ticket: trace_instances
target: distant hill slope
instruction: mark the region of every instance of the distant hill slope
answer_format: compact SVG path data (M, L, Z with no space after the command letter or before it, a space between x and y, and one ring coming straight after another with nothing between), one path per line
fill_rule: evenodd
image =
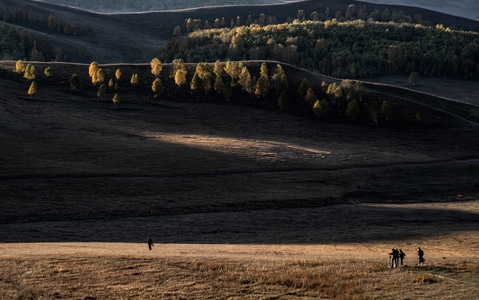
M127 0L121 1L95 0L44 0L45 2L101 12L133 12L159 10L171 10L213 6L238 5L271 5L281 3L300 2L305 0L284 0L280 1L264 0L208 0L204 1L196 0L186 0L182 1L170 0L159 1L153 0ZM392 5L401 5L421 8L461 17L477 20L479 19L479 2L475 0L443 0L439 1L429 0L370 0L354 1L350 2L365 2L377 4Z
M1 51L8 51L8 47L22 45L24 49L18 49L0 57L4 59L31 59L35 43L39 51L49 51L60 57L56 60L80 62L90 62L94 59L104 63L121 62L147 62L153 57L159 54L170 38L176 25L182 25L188 17L211 23L217 18L224 18L227 23L238 18L244 22L250 17L257 18L262 14L273 17L280 23L295 18L298 10L303 10L308 17L312 12L324 13L328 7L331 12L345 11L352 1L342 0L307 1L293 2L285 4L256 6L215 7L169 12L165 11L161 12L120 14L100 14L37 1L19 0L3 0L0 4L0 20L4 21L0 27L16 28L18 42L2 41ZM409 15L420 14L422 19L432 24L441 23L446 26L468 30L475 30L479 28L478 22L424 10L408 7L397 7ZM364 4L368 11L379 10L389 6L370 4ZM53 60L51 58L44 55L46 60Z
M362 0L363 2L367 2L379 4L389 4L409 6L417 7L452 15L458 16L475 20L479 20L479 2L476 0L443 0L439 1L435 0Z
M267 0L188 0L176 1L178 0L165 0L161 1L155 0L126 0L120 1L98 0L43 0L45 2L94 11L99 12L138 12L164 10L174 10L204 7L227 6L252 5L269 5L301 1L303 0L281 0L279 1Z

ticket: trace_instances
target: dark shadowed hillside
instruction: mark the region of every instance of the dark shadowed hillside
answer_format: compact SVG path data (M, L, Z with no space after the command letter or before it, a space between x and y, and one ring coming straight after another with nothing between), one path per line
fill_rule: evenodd
M330 233L339 224L326 221L333 211L354 203L369 202L418 203L469 199L478 193L478 142L477 124L450 115L455 111L443 105L439 111L427 105L427 98L411 92L390 89L376 90L376 94L405 103L416 109L415 99L423 99L422 111L433 120L457 120L448 126L410 127L380 127L320 121L246 105L220 103L209 97L197 97L186 88L179 91L168 77L168 65L161 76L166 90L157 102L149 103L146 98L153 79L149 65L101 65L109 77L119 68L123 71L118 92L121 101L116 108L112 103L113 91L109 90L103 100L97 97L96 88L88 81L88 64L36 64L37 70L52 67L52 77L45 78L39 71L36 94L27 95L29 83L21 74L13 74L14 62L2 63L0 105L0 163L3 171L0 177L0 241L17 241L19 235L30 241L136 241L145 228L151 228L167 242L240 242L244 243L349 242L358 239L376 241L388 238L390 233L372 235L366 232L343 236ZM470 215L465 213L450 214L446 211L430 210L426 221L438 218L454 226L443 229L443 233L457 231L456 216L472 231L476 223L469 223ZM402 210L396 222L407 225L410 220L424 220L424 209ZM293 96L300 78L316 75L285 66ZM300 224L278 221L294 211L310 212ZM72 72L79 74L80 84L75 92L70 91L69 80ZM142 85L132 88L128 82L133 71L140 74ZM338 230L352 230L355 224L344 221ZM389 215L399 212L385 209L371 214ZM389 221L382 217L375 226L385 226ZM415 231L402 234L413 238Z

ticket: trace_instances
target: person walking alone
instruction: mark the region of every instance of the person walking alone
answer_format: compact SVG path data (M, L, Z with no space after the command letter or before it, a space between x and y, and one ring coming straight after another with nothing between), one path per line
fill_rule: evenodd
M424 253L422 249L419 246L418 248L418 265L422 265L425 261L424 257Z
M154 247L153 241L150 236L149 238L148 236L147 242L149 250L152 250L153 245Z

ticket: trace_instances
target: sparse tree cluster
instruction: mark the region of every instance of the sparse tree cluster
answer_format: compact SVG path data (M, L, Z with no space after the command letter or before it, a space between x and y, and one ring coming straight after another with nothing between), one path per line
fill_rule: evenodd
M328 83L323 81L318 89L314 89L308 80L303 79L297 91L297 95L303 100L303 105L311 109L312 113L321 119L338 118L345 118L353 122L369 122L377 125L389 122L390 115L394 114L392 104L388 101L363 101L366 94L366 89L361 81L343 80L340 82L334 82Z
M180 59L166 66L168 74L163 76L160 70L164 67L159 60L153 59L150 70L142 69L125 75L121 68L113 69L107 65L103 66L93 61L88 68L88 74L92 79L92 84L84 85L95 88L97 97L102 100L110 99L116 109L120 103L120 81L126 75L131 86L139 86L143 89L149 80L145 80L140 85L139 74L152 78L148 100L156 102L161 99L166 89L171 89L176 85L175 91L169 90L166 99L178 99L170 94L178 91L182 94L189 93L207 101L218 101L222 98L233 103L245 104L279 109L286 112L316 117L322 120L348 120L355 123L367 123L380 125L389 123L392 117L396 119L400 113L392 102L378 99L370 100L362 81L347 80L316 83L312 83L305 79L292 86L288 80L287 73L282 64L254 63L233 61L209 63L203 62L197 63L193 75L187 76L187 66ZM27 94L33 97L37 91L35 65L18 60L13 71L22 75L29 83ZM69 79L71 91L76 92L80 86L80 76L73 73ZM409 113L409 118L419 123L422 119L421 113ZM45 77L38 80L47 80L47 74L54 74L50 66L44 69ZM183 79L178 81L179 73Z
M30 82L29 89L28 87L27 93L31 98L37 91L37 83L35 82L36 74L35 67L34 65L29 63L25 64L22 60L18 60L15 65L15 67L13 71L16 73L23 73L23 78ZM45 72L45 76L46 74L48 72Z

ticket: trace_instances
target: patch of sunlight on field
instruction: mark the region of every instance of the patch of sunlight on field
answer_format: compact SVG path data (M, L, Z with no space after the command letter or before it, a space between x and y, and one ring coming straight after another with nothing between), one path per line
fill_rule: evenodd
M305 147L301 145L297 145L292 142L286 142L250 139L242 139L236 138L197 134L185 134L163 133L145 132L141 135L147 138L161 142L180 145L212 151L224 153L244 154L245 153L254 154L255 157L260 156L264 156L269 157L290 152L298 153L298 152L310 155L321 157L332 154L327 150L318 149L311 147Z
M430 209L432 208L436 210L452 211L463 212L471 214L479 214L479 200L474 201L460 202L448 202L426 203L418 203L396 204L391 204L369 203L361 204L361 206L368 207L379 208L398 209L402 208L415 209Z

